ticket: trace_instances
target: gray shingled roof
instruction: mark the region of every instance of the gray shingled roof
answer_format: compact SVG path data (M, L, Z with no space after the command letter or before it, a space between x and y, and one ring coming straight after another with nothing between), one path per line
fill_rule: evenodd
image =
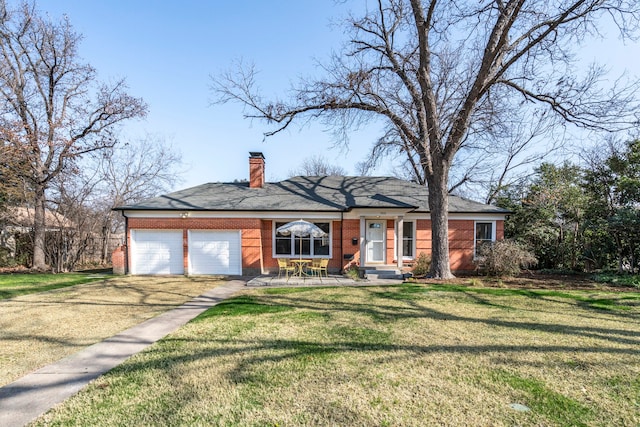
M423 212L428 212L428 193L426 187L395 178L381 177L319 176L321 177L296 177L283 181L265 184L264 188L249 188L249 183L208 183L146 200L133 205L119 207L115 210L164 210L235 211L346 211L356 208L375 208L382 209L401 208ZM449 203L450 212L461 213L508 213L508 211L500 208L475 202L455 196L450 196Z

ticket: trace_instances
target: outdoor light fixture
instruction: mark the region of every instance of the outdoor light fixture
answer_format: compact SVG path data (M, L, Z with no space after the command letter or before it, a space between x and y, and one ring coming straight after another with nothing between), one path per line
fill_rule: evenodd
M188 217L189 215L189 213L188 212L185 212L181 213L181 216L183 219Z

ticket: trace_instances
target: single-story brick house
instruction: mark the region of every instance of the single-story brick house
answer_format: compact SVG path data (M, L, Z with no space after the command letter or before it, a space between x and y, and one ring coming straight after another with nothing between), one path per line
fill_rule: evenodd
M391 266L400 269L407 266L422 252L431 253L431 227L426 187L392 177L301 176L274 183L265 183L265 160L262 153L249 153L250 179L248 183L208 183L118 208L126 218L126 244L114 252L114 269L133 274L193 274L255 275L278 272L277 258L297 258L301 256L308 258L330 258L329 270L336 272L354 263L362 267ZM450 195L449 231L451 268L455 271L474 269L473 261L476 245L482 241L495 241L503 238L503 223L509 211ZM275 231L279 226L299 218L313 222L329 235L322 238L283 236Z

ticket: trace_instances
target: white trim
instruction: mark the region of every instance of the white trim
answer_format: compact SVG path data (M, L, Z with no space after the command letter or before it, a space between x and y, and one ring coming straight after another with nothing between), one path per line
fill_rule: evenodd
M209 211L169 210L123 210L124 216L131 218L182 218L182 214L186 213L188 218L234 218L277 219L297 219L301 218L329 220L352 219L358 219L362 216L369 218L378 216L382 218L393 219L400 215L404 215L405 219L431 220L430 213L409 212L405 209L392 209L380 210L364 208L358 208L345 212L315 212L311 211L303 212L285 211L281 212L269 211ZM504 220L508 214L492 213L449 213L449 220Z
M232 211L153 211L149 210L145 211L130 211L126 210L122 213L129 218L183 218L183 214L187 214L185 218L224 218L277 219L287 220L305 218L305 219L332 220L341 220L340 212L276 212L244 211L240 212Z
M480 213L476 214L461 214L449 213L449 220L472 220L482 222L488 222L492 221L505 220L506 214L484 214Z
M366 219L364 216L360 216L359 219L359 264L361 267L365 267L366 256L365 258L366 248Z
M413 223L412 232L413 234L411 238L412 242L412 250L413 256L405 256L403 252L404 242L404 230L401 231L401 236L400 249L402 252L402 256L403 260L414 260L416 257L416 244L417 228L416 230L417 224L417 220L413 219L406 219L406 217L402 223Z
M385 264L387 260L387 223L387 219L379 218L367 218L365 221L365 253L366 251L365 260L365 264ZM369 259L369 244L370 242L367 238L367 232L371 223L382 223L382 260L373 260Z
M474 223L473 245L473 258L475 259L477 258L476 249L477 236L477 232L476 228L478 223L491 223L492 225L492 231L491 242L495 242L496 240L496 232L497 230L496 221L482 220L475 220Z
M387 219L394 219L400 216L405 215L410 211L405 208L398 209L400 208L381 209L371 208L355 208L351 210L344 212L343 219L358 219L363 216L369 218L377 219L376 217Z
M276 254L276 222L288 222L290 218L279 218L271 221L272 243L272 259L281 258L297 258L301 256L293 254L289 255ZM333 259L333 240L334 236L333 231L333 221L329 220L319 219L321 220L311 221L309 222L325 222L329 223L329 255L302 255L302 257L311 258L326 258ZM305 220L314 219L309 217L302 217ZM301 217L296 218L301 219Z

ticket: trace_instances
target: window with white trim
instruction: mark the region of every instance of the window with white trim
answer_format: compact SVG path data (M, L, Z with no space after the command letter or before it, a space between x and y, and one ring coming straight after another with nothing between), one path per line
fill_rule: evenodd
M274 255L278 257L297 257L301 256L312 257L329 257L330 253L331 231L330 222L312 222L327 234L325 237L315 238L311 236L303 237L299 237L290 235L286 236L280 234L275 230L288 222L274 222L274 232L275 236Z
M495 222L485 222L475 221L475 236L474 253L474 257L477 256L479 249L482 245L490 244L495 241Z
M414 258L414 247L415 249L414 241L415 223L412 221L403 221L402 244L402 250L403 258L412 259Z

